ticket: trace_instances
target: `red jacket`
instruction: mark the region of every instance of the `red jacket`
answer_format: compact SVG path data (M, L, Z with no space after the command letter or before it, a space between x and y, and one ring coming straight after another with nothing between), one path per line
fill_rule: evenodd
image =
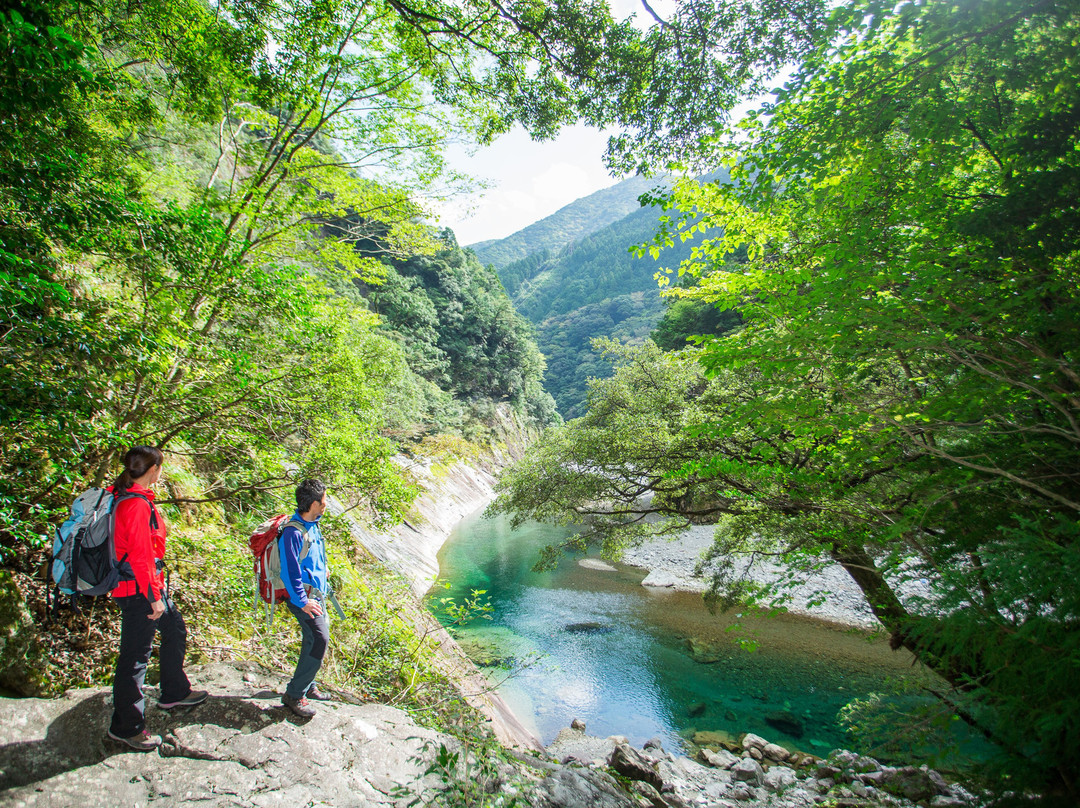
M122 575L127 571L134 574L134 580L122 580L110 594L114 597L149 594L150 602L160 600L164 584L164 573L157 570L156 559L164 559L166 544L166 525L158 512L157 517L158 528L151 529L152 506L138 496L120 501L115 507L114 543L117 562L126 557L121 568ZM152 503L155 497L154 491L135 484L127 492L141 495Z

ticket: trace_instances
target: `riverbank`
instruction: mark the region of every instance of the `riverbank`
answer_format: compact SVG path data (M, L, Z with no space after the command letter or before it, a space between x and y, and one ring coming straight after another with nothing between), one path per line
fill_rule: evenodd
M695 568L703 553L712 545L715 527L711 526L695 526L679 533L673 540L660 538L626 550L621 560L626 564L647 570L648 574L642 582L643 586L704 593L710 586L709 576L699 577L694 576ZM844 569L839 564L829 564L811 579L788 590L789 600L785 607L792 613L853 627L869 630L880 628L862 592ZM758 560L751 566L750 558L736 561L737 574L760 584L776 583L784 576L783 568L767 561ZM929 597L929 588L924 581L913 580L898 587L903 598Z

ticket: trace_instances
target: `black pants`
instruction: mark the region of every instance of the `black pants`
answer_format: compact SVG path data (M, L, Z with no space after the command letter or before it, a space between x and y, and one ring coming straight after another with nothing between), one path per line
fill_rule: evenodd
M186 627L182 616L168 598L163 598L167 609L157 621L148 618L152 612L149 600L143 595L115 598L121 609L122 615L121 639L113 687L114 710L109 731L120 737L132 737L145 729L145 700L142 690L155 632L160 631L160 702L177 701L187 697L191 691L190 683L183 669L186 650Z

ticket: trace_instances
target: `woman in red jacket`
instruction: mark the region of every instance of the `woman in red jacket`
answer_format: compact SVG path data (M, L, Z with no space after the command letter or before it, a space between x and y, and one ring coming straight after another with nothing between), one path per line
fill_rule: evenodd
M161 744L161 736L150 736L145 729L145 701L142 688L155 634L160 630L160 696L157 707L165 710L198 704L207 698L207 691L193 691L183 668L186 649L186 628L182 616L175 608L164 589L163 561L166 542L166 527L154 505L155 494L150 488L159 480L164 455L156 447L138 446L129 450L124 457L124 470L113 485L114 543L121 581L111 593L122 611L121 637L113 688L114 711L107 736L140 751L151 751Z

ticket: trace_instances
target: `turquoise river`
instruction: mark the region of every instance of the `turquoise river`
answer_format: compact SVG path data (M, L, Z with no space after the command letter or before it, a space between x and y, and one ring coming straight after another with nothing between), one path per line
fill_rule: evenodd
M531 523L511 532L507 519L483 519L479 513L463 521L439 553L442 582L431 593L429 604L439 614L439 598L452 597L460 604L471 590L484 590L492 619L475 619L454 630L467 653L482 666L521 719L547 744L576 717L586 722L590 735L624 735L637 746L658 735L671 750L699 732L737 734L750 731L793 748L820 755L849 742L838 714L850 700L882 690L887 681L914 675L911 655L891 651L884 640L822 621L790 615L769 618L710 614L698 594L642 587L645 571L619 564L615 572L585 568L576 557L564 557L556 571L531 572L540 548L567 535L566 529ZM738 639L757 645L748 651Z

